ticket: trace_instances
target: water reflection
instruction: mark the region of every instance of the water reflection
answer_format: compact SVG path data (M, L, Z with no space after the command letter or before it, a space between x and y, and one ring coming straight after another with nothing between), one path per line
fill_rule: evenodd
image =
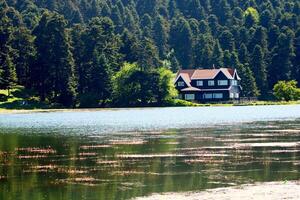
M130 132L114 134L103 134L96 136L78 136L34 134L22 134L23 129L7 129L0 134L0 199L50 199L127 199L159 192L188 191L235 185L260 181L273 181L296 180L300 179L300 120L283 122L265 122L209 128L172 130L161 132Z

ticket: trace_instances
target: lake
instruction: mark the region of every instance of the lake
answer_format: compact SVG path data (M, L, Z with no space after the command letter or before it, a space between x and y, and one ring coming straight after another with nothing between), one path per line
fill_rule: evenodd
M228 107L174 108L119 109L64 111L17 114L0 114L0 199L9 199L13 200L24 199L40 200L75 199L129 199L154 193L171 192L197 191L214 188L238 185L246 183L276 181L300 180L300 105L290 106Z

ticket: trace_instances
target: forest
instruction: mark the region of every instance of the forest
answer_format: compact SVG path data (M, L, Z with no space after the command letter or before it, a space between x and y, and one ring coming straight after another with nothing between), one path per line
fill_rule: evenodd
M40 101L70 107L138 106L149 105L164 105L177 94L172 85L173 75L180 69L209 68L231 67L237 69L242 81L243 97L257 97L265 100L272 99L272 89L278 81L296 80L300 84L300 1L290 0L0 0L0 89L12 89L18 84L36 92Z

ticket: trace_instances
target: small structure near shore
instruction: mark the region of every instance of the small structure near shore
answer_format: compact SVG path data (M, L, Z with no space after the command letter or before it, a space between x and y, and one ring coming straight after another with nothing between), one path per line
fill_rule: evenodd
M203 102L214 102L235 101L240 99L240 94L242 90L240 83L241 79L238 74L236 69L224 68L218 69L206 69L184 70L180 70L177 74L175 81L175 86L179 93L179 99L190 101Z

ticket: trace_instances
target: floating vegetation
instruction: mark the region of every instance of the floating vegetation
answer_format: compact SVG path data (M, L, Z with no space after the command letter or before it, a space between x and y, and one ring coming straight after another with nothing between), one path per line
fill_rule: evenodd
M109 160L97 160L97 164L110 165L114 165L119 164L119 161Z
M88 174L89 172L90 171L86 170L72 169L66 168L59 168L56 170L60 173L65 173L71 175L84 174Z
M146 141L144 140L111 140L108 142L112 145L142 145L146 143Z
M109 148L113 146L109 145L106 145L100 144L102 145L84 145L79 147L79 149L89 150L90 149L96 149Z
M77 155L82 156L97 156L97 153L93 152L83 152L85 153L80 153Z
M16 157L19 159L36 159L47 158L47 156L45 155L21 155Z
M300 166L300 161L298 161L296 162L292 163L297 166Z
M281 130L266 130L266 132L279 133L300 133L300 130L294 129L283 129Z
M300 142L272 142L268 143L242 143L234 144L234 147L238 149L238 148L257 147L295 147L300 146Z
M34 166L30 167L33 169L37 169L40 170L41 169L52 170L58 168L58 166L54 165L36 165L38 166Z
M21 152L35 153L40 154L55 154L56 152L57 151L51 148L52 147L44 148L38 148L32 147L34 148L17 148L14 150Z
M127 176L138 175L142 175L147 174L147 173L140 171L115 171L111 173L112 175Z
M167 158L184 157L188 157L188 155L182 154L122 154L116 156L117 158L134 159L141 159L158 158Z
M198 163L205 164L220 164L226 162L225 160L219 160L203 159L188 159L183 161L186 163L191 164L198 164L196 163L200 164Z
M114 193L111 199L115 199L117 192L123 191L129 194L134 191L171 191L180 188L184 191L189 191L214 187L222 187L257 181L277 181L299 179L300 153L300 134L291 131L269 132L265 128L256 129L256 123L250 128L241 126L228 128L195 129L181 130L170 132L140 132L113 134L109 133L93 137L88 135L77 137L73 135L64 137L48 135L43 138L32 136L8 134L9 136L0 135L0 141L5 141L12 135L20 142L11 143L11 148L4 143L0 144L0 166L3 170L0 179L0 191L13 181L18 181L22 184L33 184L29 180L40 186L54 190L58 188L75 188L81 191L89 191L88 187L95 187L91 189L99 196L104 193ZM278 130L293 130L290 126L282 126L278 125ZM298 130L300 126L300 122L294 122L293 127ZM7 168L9 171L9 177L5 177Z

